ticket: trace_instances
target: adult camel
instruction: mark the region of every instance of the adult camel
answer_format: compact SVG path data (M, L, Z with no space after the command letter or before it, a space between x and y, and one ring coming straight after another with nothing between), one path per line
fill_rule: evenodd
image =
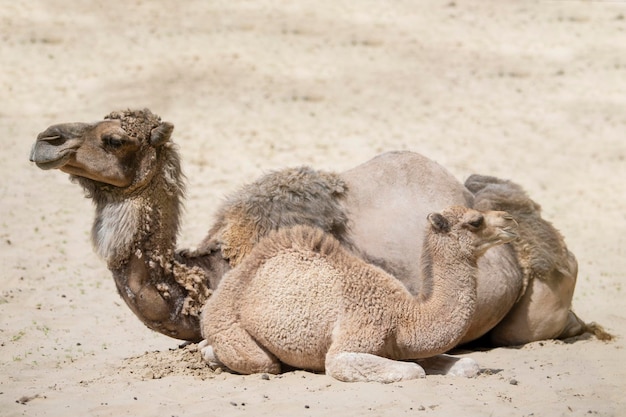
M517 218L523 243L502 245L489 249L478 261L476 310L468 330L459 343L465 343L487 335L496 345L511 345L552 338L565 338L581 334L589 327L570 310L577 274L577 263L557 230L541 218L539 206L516 184L490 177L473 176L468 179L467 187L434 161L413 152L388 152L343 173L322 172L307 167L293 168L270 173L243 187L223 202L205 240L193 251L175 250L184 185L177 148L171 140L173 126L148 110L112 112L99 122L55 124L39 134L29 158L43 169L58 169L70 175L94 202L97 211L91 234L95 250L107 263L121 296L132 310L149 328L175 338L193 341L202 340L198 313L225 273L241 262L259 240L273 230L300 224L313 226L333 235L346 248L368 262L381 268L399 280L411 293L428 297L432 289L429 282L419 282L424 234L428 214L453 205L508 211Z

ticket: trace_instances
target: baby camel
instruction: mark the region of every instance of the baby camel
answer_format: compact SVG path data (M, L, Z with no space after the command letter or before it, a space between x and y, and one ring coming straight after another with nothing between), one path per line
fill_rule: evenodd
M516 239L517 222L508 213L499 211L480 211L460 206L452 206L439 213L429 213L423 248L421 278L426 290L415 297L394 277L354 255L329 234L308 226L298 226L273 232L258 244L240 265L225 275L220 285L203 309L201 322L203 334L211 346L215 358L229 368L240 373L280 373L281 362L297 368L326 372L339 380L391 382L422 377L426 373L417 363L404 360L427 358L445 352L456 345L468 329L476 306L477 259L491 247Z

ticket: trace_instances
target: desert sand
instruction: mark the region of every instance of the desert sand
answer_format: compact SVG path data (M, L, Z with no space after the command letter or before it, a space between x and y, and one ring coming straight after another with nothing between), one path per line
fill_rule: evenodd
M2 1L0 5L0 129L2 136L0 199L0 415L5 416L461 416L626 416L626 186L626 1L342 1L113 1L75 2L54 0ZM384 151L408 148L440 162L462 181L473 172L498 176L520 182L561 232L579 261L579 277L573 305L580 318L600 323L617 338L609 343L587 336L567 341L542 341L519 347L460 351L481 363L481 375L472 379L437 376L394 384L342 383L324 375L295 370L278 376L243 376L209 370L200 361L194 345L179 348L180 342L146 329L120 299L104 263L91 251L89 232L94 208L63 172L42 172L27 160L35 135L53 123L99 120L111 110L148 107L176 126L174 137L181 150L188 179L188 195L179 246L192 247L203 239L222 196L271 169L305 164L336 171L348 169Z

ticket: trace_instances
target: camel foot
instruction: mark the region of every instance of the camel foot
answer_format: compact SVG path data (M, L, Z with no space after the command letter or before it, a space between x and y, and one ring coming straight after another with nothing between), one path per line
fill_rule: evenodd
M448 355L442 354L429 358L423 359L418 361L420 365L424 368L427 374L432 375L438 375L457 376L469 378L477 376L480 372L480 368L478 364L474 359L466 357L459 358Z
M613 335L609 333L600 325L594 322L586 323L579 318L573 311L569 311L568 320L562 332L558 337L558 339L565 339L575 337L585 333L592 333L598 340L605 341L609 341L613 339Z
M198 345L198 349L200 352L201 356L204 361L210 368L214 370L218 368L225 368L222 362L219 361L216 356L212 347L206 339L203 339Z
M326 361L326 373L331 376L339 380L346 382L374 382L389 383L406 380L416 379L425 377L425 372L423 368L414 362L407 362L397 361L365 353L343 352L336 354L327 356Z

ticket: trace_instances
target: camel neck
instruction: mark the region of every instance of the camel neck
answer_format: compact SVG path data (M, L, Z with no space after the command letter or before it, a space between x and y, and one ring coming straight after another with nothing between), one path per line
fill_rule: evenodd
M123 199L98 202L96 209L96 216L92 230L92 238L96 252L106 260L109 268L114 269L127 262L131 256L145 257L162 262L173 258L176 244L178 230L179 202L177 196L169 195L157 184L150 184L144 191Z
M182 200L184 195L184 183L178 155L174 147L160 149L149 170L144 166L140 171L132 187L128 189L120 189L109 185L97 186L92 182L78 179L96 204L96 215L92 230L92 242L97 253L106 260L110 269L118 268L129 260L131 256L146 256L156 260L173 259L176 244Z
M169 159L165 158L163 165L144 186L135 188L129 193L111 191L110 189L91 190L96 207L96 218L91 232L95 249L106 261L121 296L130 308L149 328L175 338L195 341L200 339L199 320L200 309L211 293L209 275L214 275L213 258L188 259L175 253L183 189L177 155Z
M477 268L475 256L458 246L458 242L451 242L433 233L425 238L422 256L422 280L425 292L412 298L412 307L407 309L410 318L408 323L417 323L406 330L404 338L413 352L418 351L424 353L424 357L444 352L455 346L467 330L476 307L476 280Z

